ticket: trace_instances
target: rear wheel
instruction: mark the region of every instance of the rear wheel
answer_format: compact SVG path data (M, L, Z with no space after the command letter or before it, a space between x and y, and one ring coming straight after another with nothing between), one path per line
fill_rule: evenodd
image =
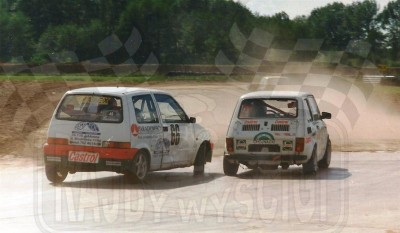
M57 166L50 165L46 165L45 168L46 176L49 181L53 183L59 183L63 182L66 178L68 174L68 172L67 170L63 170L61 169Z
M329 167L331 159L331 142L329 138L328 139L325 152L323 158L323 159L318 162L318 167L322 169L325 169Z
M316 152L316 148L314 148L311 158L306 163L302 165L304 175L316 175L318 169L317 160Z
M149 161L147 155L144 151L138 151L133 160L132 169L131 171L125 174L128 179L132 181L141 182L143 182L147 176L147 174L149 170Z
M237 173L239 166L239 164L234 162L229 161L227 157L225 156L224 155L223 166L224 174L228 176L235 176Z

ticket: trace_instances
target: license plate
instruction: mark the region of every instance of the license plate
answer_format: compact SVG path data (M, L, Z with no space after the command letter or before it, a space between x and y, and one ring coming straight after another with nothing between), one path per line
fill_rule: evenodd
M69 151L68 160L72 162L91 163L98 163L99 159L99 153L92 152L76 151Z
M263 147L261 151L262 152L269 152L269 148L267 147Z

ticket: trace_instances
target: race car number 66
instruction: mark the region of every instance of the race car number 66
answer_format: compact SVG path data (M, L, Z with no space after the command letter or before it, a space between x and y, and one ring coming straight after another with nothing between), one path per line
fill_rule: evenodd
M171 145L178 145L180 141L180 134L179 125L177 124L172 124L170 125L171 129Z

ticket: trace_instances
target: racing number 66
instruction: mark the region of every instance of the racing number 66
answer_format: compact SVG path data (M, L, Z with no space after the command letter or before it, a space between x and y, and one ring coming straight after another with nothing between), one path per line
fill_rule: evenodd
M178 145L180 141L180 134L179 125L177 124L172 124L170 125L171 129L171 145Z

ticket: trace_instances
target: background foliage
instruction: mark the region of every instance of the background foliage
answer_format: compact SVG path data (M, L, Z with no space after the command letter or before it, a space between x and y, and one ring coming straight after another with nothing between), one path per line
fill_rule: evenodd
M142 38L142 43L139 49L133 56L135 63L144 63L150 53L154 53L160 63L165 64L214 64L218 51L222 50L231 59L237 58L238 54L229 37L230 30L235 23L247 37L255 27L275 35L271 47L276 48L292 48L297 39L312 38L324 40L323 50L345 50L350 41L368 42L372 47L368 58L376 63L395 66L399 65L400 31L400 0L394 0L379 10L376 0L366 0L346 5L336 2L313 10L310 15L297 17L292 19L284 12L269 16L255 15L239 3L227 0L77 0L0 0L0 62L12 62L22 58L26 61L42 63L52 61L52 54L57 54L57 62L83 61L102 56L98 43L114 33L123 42L128 38L134 27L138 29ZM109 62L118 64L126 60L129 55L120 50L113 56L109 57ZM70 55L76 54L77 58Z

